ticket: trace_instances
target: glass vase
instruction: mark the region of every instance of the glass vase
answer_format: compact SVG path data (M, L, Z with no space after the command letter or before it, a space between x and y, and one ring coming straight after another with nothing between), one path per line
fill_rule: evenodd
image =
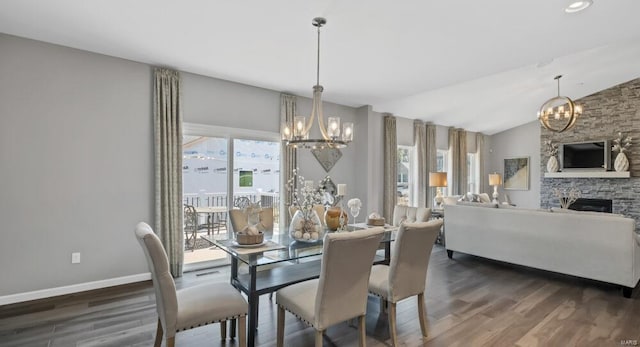
M291 221L289 228L290 237L297 241L306 242L317 242L323 239L324 231L320 218L312 207L311 209L300 209L296 211Z

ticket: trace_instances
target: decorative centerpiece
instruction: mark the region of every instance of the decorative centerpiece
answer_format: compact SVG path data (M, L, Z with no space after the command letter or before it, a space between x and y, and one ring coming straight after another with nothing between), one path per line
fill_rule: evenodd
M557 145L553 144L551 140L548 140L544 142L545 148L546 153L549 157L547 164L547 172L551 173L556 172L559 170L559 163L557 158L556 157L558 150L558 149Z
M572 204L579 198L581 197L581 192L575 188L571 188L568 192L566 189L561 190L556 188L553 191L555 196L559 199L560 205L562 209L567 209Z
M311 181L305 181L304 177L298 174L298 169L293 169L293 175L287 183L287 189L292 192L292 206L298 207L291 221L289 229L290 236L296 241L309 242L316 242L322 239L324 235L324 230L320 218L314 209L314 205L321 204L323 198L324 192L323 188L315 189Z
M236 233L236 242L241 245L248 245L259 244L264 242L264 233L261 231L259 231L257 226L260 222L260 214L262 210L259 202L257 203L249 203L245 210L247 217L247 226L242 230Z
M614 141L614 145L612 149L613 151L618 152L614 162L614 167L615 171L620 172L624 172L629 170L629 162L624 151L628 150L632 143L632 137L628 136L624 139L622 133L618 132L618 137Z

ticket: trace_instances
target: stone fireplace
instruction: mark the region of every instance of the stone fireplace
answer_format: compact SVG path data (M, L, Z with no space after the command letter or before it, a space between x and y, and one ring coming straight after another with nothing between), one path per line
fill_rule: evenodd
M554 133L543 128L541 129L540 146L541 156L540 167L541 173L540 204L541 208L560 207L559 201L554 192L555 188L563 190L574 188L579 190L582 198L611 200L611 212L636 219L636 231L640 230L640 106L640 79L636 79L575 101L583 106L585 112L578 120L574 129L561 133ZM618 132L622 132L626 136L630 136L634 139L634 143L626 154L630 162L630 178L553 178L545 177L546 167L548 157L544 151L544 141L551 140L554 144L577 142L603 140L612 140L617 137ZM617 153L611 153L614 158Z

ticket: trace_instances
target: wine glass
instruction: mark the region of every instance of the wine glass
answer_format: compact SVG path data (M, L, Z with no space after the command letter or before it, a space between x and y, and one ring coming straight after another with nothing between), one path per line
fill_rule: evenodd
M360 207L351 207L350 210L350 212L353 217L353 224L356 224L356 219L359 214L360 210Z

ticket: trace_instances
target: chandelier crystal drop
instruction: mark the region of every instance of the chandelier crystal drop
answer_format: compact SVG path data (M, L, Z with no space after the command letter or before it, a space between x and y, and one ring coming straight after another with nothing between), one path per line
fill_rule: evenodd
M286 122L282 124L281 131L282 140L286 141L287 145L297 148L321 149L326 148L342 148L347 146L353 139L354 126L352 122L343 122L341 128L341 121L339 117L329 116L326 127L324 117L321 96L322 98L323 87L319 82L320 58L320 28L326 24L326 18L318 17L313 19L312 23L317 29L317 76L316 84L313 88L313 97L311 114L308 120L303 116L296 115L292 122ZM321 138L311 139L309 138L316 116Z
M558 94L557 96L546 101L540 108L537 114L538 119L542 126L551 131L561 133L574 127L578 118L582 115L583 111L581 106L575 104L574 101L569 98L564 96L560 96L560 79L563 75L558 75L553 79L557 80L558 90Z

